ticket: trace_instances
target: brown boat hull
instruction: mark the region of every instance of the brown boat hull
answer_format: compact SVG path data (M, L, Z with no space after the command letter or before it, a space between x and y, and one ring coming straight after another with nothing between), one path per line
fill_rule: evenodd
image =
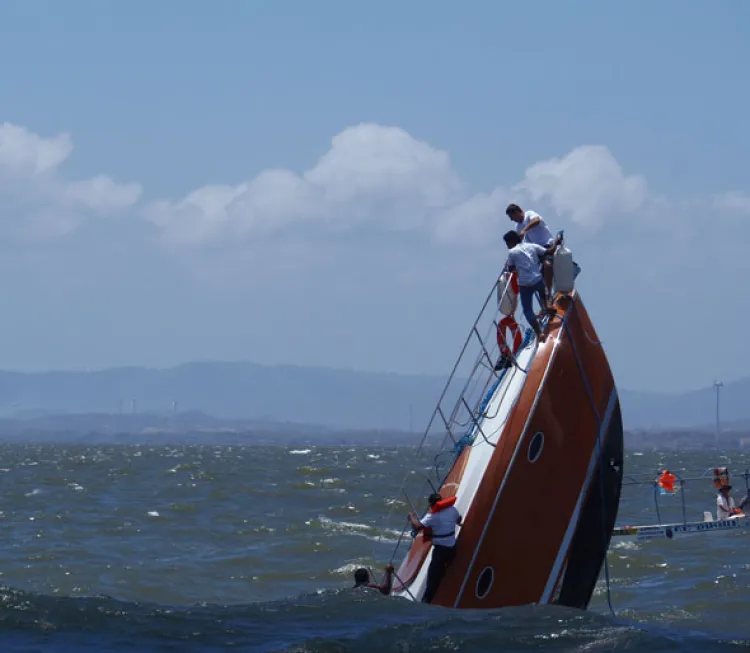
M622 422L616 389L608 361L579 295L555 298L558 313L546 327L547 340L539 345L530 362L520 391L507 399L511 407L478 486L471 497L458 537L456 554L433 599L433 604L461 608L493 608L534 603L558 603L580 608L587 607L604 560L617 513L622 475ZM394 591L410 592L410 598L418 600L420 588L414 581L426 563L431 546L418 535L400 569ZM463 475L473 452L466 448L446 479L460 498Z

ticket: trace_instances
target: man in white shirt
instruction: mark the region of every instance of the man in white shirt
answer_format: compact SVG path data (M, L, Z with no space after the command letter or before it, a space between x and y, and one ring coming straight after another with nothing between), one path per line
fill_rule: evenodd
M538 213L530 210L525 211L516 204L510 203L506 209L506 214L516 225L516 231L524 242L533 243L545 248L551 247L553 240L552 234L546 223ZM542 264L543 275L547 295L550 296L553 279L552 256L543 257Z
M515 231L509 231L503 237L509 251L506 267L510 270L515 269L518 274L519 291L523 313L527 321L534 331L539 341L543 342L544 338L533 309L533 295L537 294L541 307L549 313L555 313L545 291L545 286L540 267L540 261L545 257L551 257L561 241L560 236L551 242L551 246L546 248L536 243L522 242L519 234Z
M724 485L719 488L717 499L717 521L728 520L734 516L743 516L743 510L748 500L746 496L740 503L740 509L736 507L733 497L730 496L732 485Z
M427 582L422 602L430 603L445 572L455 556L456 539L455 534L455 525L461 525L463 519L457 510L452 504L442 508L443 499L439 493L432 493L428 499L430 510L420 521L413 512L408 517L413 528L417 531L429 528L433 547L432 552L432 557L428 572Z

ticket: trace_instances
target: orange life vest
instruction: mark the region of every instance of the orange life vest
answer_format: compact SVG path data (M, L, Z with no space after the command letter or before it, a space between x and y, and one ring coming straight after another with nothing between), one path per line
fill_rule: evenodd
M438 513L454 505L457 498L454 494L454 496L443 499L440 500L431 506L429 510L432 513ZM425 526L423 529L423 537L424 541L431 541L433 534L433 529L429 526Z
M454 505L458 497L454 496L440 500L434 504L430 508L430 513L437 513L450 507Z
M663 470L662 474L657 483L667 492L675 492L674 484L676 479L675 475L667 470Z

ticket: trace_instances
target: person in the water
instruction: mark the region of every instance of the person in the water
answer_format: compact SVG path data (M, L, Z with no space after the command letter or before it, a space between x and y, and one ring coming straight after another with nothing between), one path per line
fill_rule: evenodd
M355 584L353 589L357 589L361 588L368 589L375 589L386 595L390 594L392 586L392 579L394 571L393 565L389 563L385 568L385 580L382 584L378 584L370 582L370 576L369 571L365 568L359 568L355 570L354 575Z

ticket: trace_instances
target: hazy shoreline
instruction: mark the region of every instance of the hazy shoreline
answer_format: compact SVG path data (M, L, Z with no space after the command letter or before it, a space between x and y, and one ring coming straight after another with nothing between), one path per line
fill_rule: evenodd
M91 444L185 444L314 446L381 446L414 448L422 438L422 431L409 431L393 429L357 429L268 420L223 419L197 412L176 412L171 415L91 413L52 414L21 419L0 418L0 442ZM726 426L717 445L715 432L707 429L653 429L625 430L625 445L628 450L735 450L750 447L750 429L743 425Z
M137 420L141 417L182 420L184 415L200 416L203 423L215 418L221 421L220 428L237 422L237 428L246 429L248 423L270 425L281 423L316 424L339 430L361 429L406 432L419 430L427 423L447 380L442 376L390 374L326 368L262 365L246 362L208 362L184 364L164 369L125 367L86 372L68 371L25 373L0 371L0 419L11 420L7 428L15 429L14 422L43 417L66 420L85 415L115 415L118 420ZM625 429L658 431L678 428L714 431L717 394L712 386L695 391L684 393L652 393L618 388ZM727 383L721 389L720 419L725 426L743 423L750 432L750 381L750 377ZM448 403L458 398L448 392ZM462 387L463 381L458 379L457 388ZM177 430L190 426L182 423ZM95 430L104 428L98 423Z

